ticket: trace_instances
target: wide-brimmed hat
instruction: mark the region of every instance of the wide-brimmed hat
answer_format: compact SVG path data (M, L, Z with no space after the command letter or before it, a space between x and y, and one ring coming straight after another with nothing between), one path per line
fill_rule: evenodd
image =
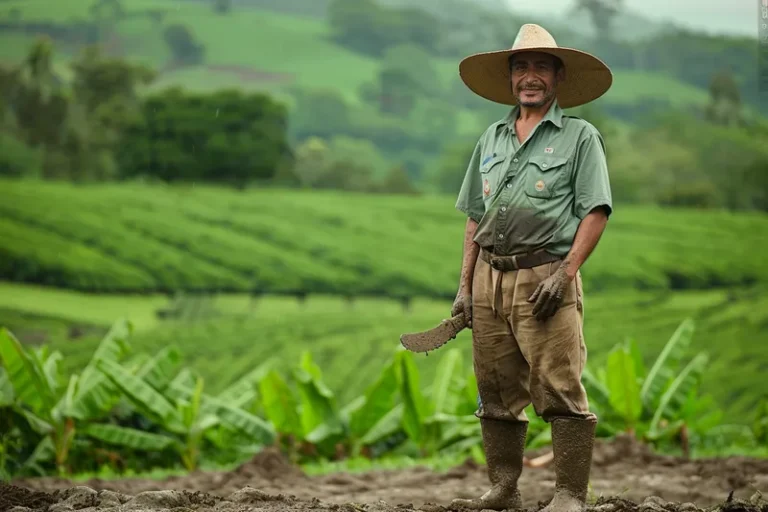
M526 24L521 27L511 49L474 54L462 60L459 66L459 74L466 85L474 92L480 96L495 102L508 105L515 105L517 101L511 89L509 61L510 56L517 53L533 51L544 52L560 58L566 70L566 79L557 86L557 101L561 108L575 107L597 99L609 89L613 80L612 73L606 64L598 58L586 52L566 47L559 47L554 38L547 30L536 24Z

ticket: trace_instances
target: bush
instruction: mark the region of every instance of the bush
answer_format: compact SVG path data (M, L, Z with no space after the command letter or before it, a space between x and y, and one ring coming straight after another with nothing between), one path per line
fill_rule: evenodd
M21 141L9 134L0 132L0 176L8 176L19 177L23 176L36 177L42 173L43 158L42 152L38 149L34 149L28 146Z

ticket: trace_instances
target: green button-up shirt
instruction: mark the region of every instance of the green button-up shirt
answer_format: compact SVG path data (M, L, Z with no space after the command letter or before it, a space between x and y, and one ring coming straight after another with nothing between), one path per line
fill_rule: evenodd
M594 207L605 206L610 215L613 208L603 139L595 127L583 119L565 114L555 101L522 145L515 132L515 122L519 113L519 106L515 106L505 118L491 125L480 138L472 155L455 207L480 223L473 241L497 255L510 255L543 249L557 255L566 255L571 248L579 223Z

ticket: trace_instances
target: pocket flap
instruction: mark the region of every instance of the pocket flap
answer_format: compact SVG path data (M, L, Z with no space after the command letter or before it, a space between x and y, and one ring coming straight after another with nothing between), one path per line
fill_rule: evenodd
M481 163L480 168L480 173L484 174L488 172L497 164L505 160L507 154L498 154L494 153L494 154L486 156Z
M564 165L568 162L568 158L564 157L545 156L538 155L529 157L530 162L537 166L543 173L552 169L558 168Z

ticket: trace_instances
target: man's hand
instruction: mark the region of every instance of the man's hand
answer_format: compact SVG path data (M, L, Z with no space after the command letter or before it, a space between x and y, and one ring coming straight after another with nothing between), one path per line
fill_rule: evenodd
M558 269L553 275L542 281L528 300L535 303L532 313L540 321L544 321L554 315L562 303L567 287L576 276L579 269L593 251L605 228L608 219L609 207L599 206L592 209L579 225L572 247Z
M472 298L471 293L459 289L451 310L451 316L454 316L463 313L467 326L471 328L472 324Z
M567 272L567 264L562 264L555 273L542 281L534 292L528 299L529 304L535 302L532 314L540 321L545 321L554 315L561 305L568 287L574 277Z

